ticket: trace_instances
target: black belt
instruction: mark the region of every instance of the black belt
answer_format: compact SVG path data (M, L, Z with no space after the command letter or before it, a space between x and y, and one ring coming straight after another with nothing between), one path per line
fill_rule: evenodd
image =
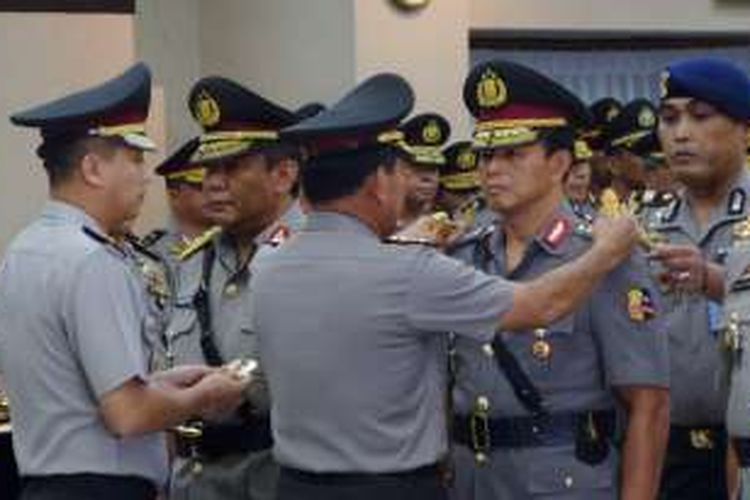
M484 418L480 415L464 416L455 416L453 422L453 438L457 443L467 446L476 452L486 452L500 448L517 448L547 446L575 443L582 429L589 425L594 425L599 436L603 438L610 438L614 435L616 419L615 412L611 410L582 412L564 412L550 413L542 417L526 417Z
M738 459L740 467L745 468L750 467L750 438L744 437L736 437L732 439L732 440Z
M282 475L286 475L298 481L313 484L342 485L352 485L375 482L383 480L400 480L432 477L437 478L440 470L438 464L430 464L419 468L402 471L379 473L346 472L324 473L320 473L305 471L299 469L281 466L280 470Z
M710 453L715 452L719 452L723 454L725 449L727 436L724 426L717 425L695 426L688 426L670 425L669 446L669 453L677 455L700 452Z
M271 431L270 419L266 417L254 417L239 422L221 423L205 423L199 427L200 436L187 436L176 432L176 449L177 455L183 458L220 458L225 456L267 450L273 446L273 441Z
M99 474L82 473L78 474L27 476L22 478L24 497L33 498L58 498L64 493L69 495L65 498L79 498L83 499L104 498L111 500L153 500L156 496L157 491L153 482L142 477Z

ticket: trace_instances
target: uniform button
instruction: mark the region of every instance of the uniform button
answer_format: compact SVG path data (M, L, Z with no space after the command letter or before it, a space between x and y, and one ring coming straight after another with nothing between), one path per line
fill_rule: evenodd
M533 434L538 434L539 432L539 427L535 425L533 425L531 429Z
M574 484L574 480L572 476L568 475L566 475L564 479L564 484L565 488L572 488Z
M230 283L225 287L224 291L224 295L228 298L234 298L238 296L239 292L239 287L234 283Z
M485 396L479 396L476 401L476 406L478 411L483 412L485 412L489 411L490 405L489 399Z
M494 349L491 343L486 343L482 345L482 349L483 353L488 357L494 357Z
M488 459L486 454L481 452L479 452L475 454L475 459L478 465L485 465Z

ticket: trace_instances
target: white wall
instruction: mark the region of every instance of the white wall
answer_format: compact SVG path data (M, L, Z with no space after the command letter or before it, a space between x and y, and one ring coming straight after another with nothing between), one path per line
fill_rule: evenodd
M0 13L0 249L4 247L12 236L36 216L47 195L47 182L41 164L33 153L40 140L36 130L13 127L8 120L8 115L27 107L95 83L116 75L134 61L133 24L131 16L113 15L77 15Z
M471 27L487 29L527 29L636 30L713 31L736 30L750 31L750 5L739 1L703 0L525 0L521 2L513 0L471 0Z
M355 0L356 10L355 22L356 66L356 80L361 80L378 71L395 71L407 78L414 88L417 98L415 112L432 111L439 112L448 118L453 128L452 140L465 139L469 131L468 116L464 109L461 96L463 81L468 70L469 0L434 0L427 9L415 14L405 14L395 9L387 1Z
M166 127L166 146L165 151L170 152L178 147L190 136L198 133L198 128L189 117L187 102L187 95L192 85L201 76L199 22L199 0L138 0L135 27L135 38L137 57L148 63L153 72L155 84L162 88L164 92L163 98Z
M235 79L263 95L293 109L312 100L329 103L352 85L354 76L353 15L352 0L213 0L200 2L201 71L204 75L217 74Z

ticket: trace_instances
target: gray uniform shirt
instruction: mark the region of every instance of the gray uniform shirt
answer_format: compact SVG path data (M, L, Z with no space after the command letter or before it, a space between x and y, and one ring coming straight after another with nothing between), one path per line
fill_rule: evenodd
M750 358L748 354L750 350L750 215L733 225L733 242L727 256L725 268L725 293L722 328L722 339L721 346L725 363L723 372L728 377L729 391L726 420L728 431L733 436L750 437Z
M637 253L607 276L590 297L576 312L546 327L534 331L502 333L509 350L542 394L551 412L596 410L614 408L612 387L629 385L669 387L669 364L667 338L664 331L659 293L650 277L644 255ZM479 268L515 281L526 281L537 277L574 259L586 251L591 244L588 223L578 218L567 205L562 207L546 228L530 244L520 264L509 274L506 268L503 231L493 225L455 250L454 256ZM490 402L489 414L494 417L523 416L530 415L514 394L506 376L500 370L491 348L471 338L456 337L456 380L454 394L455 412L465 415L470 414L481 396ZM550 350L548 357L535 356L533 349L536 342L546 342Z
M211 313L211 324L216 346L224 361L228 362L235 358L259 358L257 338L252 329L248 305L251 274L249 268L250 262L240 262L234 245L226 236L221 235L212 243L214 252L208 294ZM165 351L169 358L165 364L207 363L200 343L201 331L193 301L202 279L205 250L181 263L179 286L175 293L175 301L165 339L166 346ZM301 227L305 218L298 202L294 202L279 219L255 238L257 249L250 261L274 251L282 241ZM252 385L248 395L254 407L266 411L268 404L265 386L262 382Z
M446 451L445 392L445 332L452 331L486 341L492 338L499 319L511 306L513 289L509 282L484 275L427 247L384 245L369 228L356 219L333 213L313 212L306 227L273 254L256 261L251 297L253 328L260 338L261 360L267 374L271 392L275 455L281 464L314 472L382 472L406 470L436 462Z
M703 294L666 294L665 299L670 348L671 382L671 420L674 424L691 426L720 425L724 423L727 393L721 370L720 332L723 314L721 304L709 301ZM648 216L649 230L659 233L670 243L696 245L710 261L722 263L733 243L733 230L735 223L744 220L750 213L750 201L746 199L750 184L750 179L744 169L724 201L716 207L709 224L701 231L695 218L688 198L680 196L669 206L655 211ZM660 272L659 268L655 267L653 272Z
M132 438L117 438L106 429L98 408L100 398L133 378L145 379L147 371L146 348L143 341L148 299L144 285L130 255L100 240L105 236L92 237L83 230L102 235L95 221L78 208L58 202L50 202L39 219L18 235L8 248L0 275L0 363L11 401L15 452L22 475L93 473L140 476L163 484L167 474L166 446L161 432Z

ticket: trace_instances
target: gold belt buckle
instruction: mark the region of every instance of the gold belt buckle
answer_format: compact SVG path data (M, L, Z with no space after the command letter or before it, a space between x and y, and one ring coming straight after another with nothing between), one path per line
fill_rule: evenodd
M487 462L489 453L491 449L491 437L489 423L489 403L485 397L479 397L474 410L471 414L469 421L471 444L472 449L475 454L475 458L478 464L482 465Z
M713 434L710 429L690 429L690 437L691 445L694 449L701 450L710 450L714 448L714 443Z
M200 456L199 447L200 440L203 436L203 426L202 422L193 422L188 424L179 425L173 428L173 430L177 436L185 441L189 449L190 472L195 475L201 474L203 467Z

